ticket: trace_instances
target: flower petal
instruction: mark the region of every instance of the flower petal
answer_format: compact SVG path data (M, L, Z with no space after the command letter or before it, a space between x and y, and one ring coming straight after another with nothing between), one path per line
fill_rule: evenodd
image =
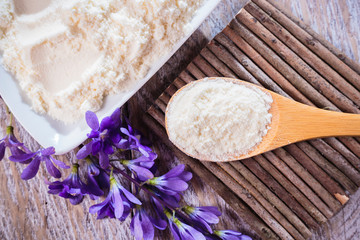
M219 218L214 214L210 212L199 212L198 215L200 217L206 221L207 223L212 224L217 224L219 222Z
M58 167L65 169L69 169L71 167L67 165L63 162L52 157L49 158L53 161L51 162L55 163Z
M91 130L91 132L87 134L87 137L90 138L97 138L101 135L100 134L98 130Z
M100 167L104 169L108 168L109 164L109 159L108 155L104 153L101 150L99 153L99 159Z
M199 210L203 212L205 211L206 212L210 212L216 215L217 216L221 216L222 214L218 209L217 207L211 206L201 206L203 207L198 207Z
M36 155L37 153L38 152L30 153L25 153L22 151L20 151L24 153L23 154L15 155L10 156L9 159L10 160L14 162L23 162L30 159Z
M253 239L249 236L245 235L241 235L239 240L251 240Z
M4 158L5 150L5 142L1 142L0 145L0 161Z
M49 156L55 154L55 148L53 147L48 147L48 148L41 150L41 155L45 156Z
M122 139L117 143L116 144L114 143L117 148L124 149L128 149L129 147L129 141L126 139Z
M69 198L69 200L72 205L76 205L82 202L84 196L82 194L78 194L76 195L75 195Z
M96 181L93 176L89 175L88 174L87 185L85 187L85 192L89 193L96 196L102 196L104 193L99 187Z
M135 172L141 181L145 181L154 177L153 173L149 170L143 167L135 165L130 165L129 168L134 172Z
M83 159L89 155L91 153L92 149L92 143L94 142L90 142L85 145L78 151L76 155L77 159Z
M100 188L104 189L108 189L110 187L109 176L105 171L101 170L99 175L95 177Z
M120 133L112 131L109 137L109 140L114 144L118 144L121 139L121 137Z
M121 191L123 192L127 199L136 204L140 205L142 204L140 200L138 199L131 193L126 189L123 187L121 187Z
M89 208L89 212L92 214L94 214L104 207L109 202L111 198L109 196L108 194L108 196L103 202L93 205Z
M154 228L152 223L146 213L142 214L142 220L141 225L143 232L143 239L146 240L152 240L154 237Z
M173 179L175 180L168 180L164 181L162 185L165 186L170 189L176 191L184 191L188 188L188 184L185 181L177 179Z
M94 130L98 130L99 128L99 122L97 117L95 113L90 111L87 111L85 115L86 121L89 127Z
M31 162L23 171L21 175L21 178L24 180L28 180L34 177L37 173L39 169L40 161L40 157L38 156L36 156Z
M46 158L45 162L46 164L47 171L48 171L50 175L56 178L60 178L61 177L61 173L60 172L54 165L50 159L51 158Z
M118 219L122 217L124 211L124 207L122 199L120 193L119 189L115 187L113 191L112 199L113 198L112 204L114 208L114 213L116 218L118 218Z
M167 222L159 218L151 218L151 221L156 228L160 230L165 230L167 226Z
M191 172L185 171L178 177L180 178L185 181L186 181L186 182L191 180L193 175L192 174Z
M139 215L140 214L135 215L134 219L134 235L136 240L143 240L143 231L140 220Z
M111 119L112 119L115 125L115 127L118 127L120 125L121 119L121 110L122 109L118 108L111 114Z
M164 175L162 176L165 178L176 177L181 174L184 170L185 169L185 165L183 164L181 164L177 166L172 169Z
M114 151L112 145L107 141L103 143L103 149L104 153L109 154L107 155L112 154L114 153Z
M92 143L92 155L96 155L100 151L102 146L102 142L99 140L93 140Z
M24 144L20 143L14 135L15 134L10 133L9 136L8 141L9 139L9 143L10 145L19 146L23 145Z
M192 227L188 225L184 224L183 225L185 229L186 227L186 229L193 237L193 239L198 240L206 240L205 236L201 233Z
M112 119L110 118L112 117L107 117L103 118L100 124L100 132L102 132L106 129L111 129L114 125L114 123Z
M173 235L175 240L180 240L181 238L179 231L179 230L175 224L171 221L169 221L169 226L171 231Z

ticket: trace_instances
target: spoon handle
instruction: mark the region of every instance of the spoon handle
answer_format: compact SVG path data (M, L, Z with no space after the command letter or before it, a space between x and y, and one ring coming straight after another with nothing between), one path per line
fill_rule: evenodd
M279 111L279 122L276 136L275 136L273 144L279 145L283 145L304 140L323 137L342 136L360 136L360 114L351 114L325 110L313 107L296 102L286 98L284 99L273 99L278 102L277 106ZM279 97L283 98L285 97L279 96Z

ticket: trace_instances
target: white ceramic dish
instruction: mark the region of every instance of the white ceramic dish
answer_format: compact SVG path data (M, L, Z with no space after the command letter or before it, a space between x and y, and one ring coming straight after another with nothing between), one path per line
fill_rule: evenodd
M86 124L85 118L76 124L66 125L58 121L52 120L50 117L38 114L33 111L28 103L28 101L20 89L17 82L12 75L7 72L1 67L0 70L0 94L16 118L29 133L44 147L54 146L56 150L56 154L63 154L71 150L79 145L86 139L86 135L90 129ZM116 108L121 106L143 86L160 68L190 36L200 25L204 20L212 11L221 0L207 0L191 21L192 31L185 36L175 45L170 53L156 62L144 78L133 84L128 92L106 97L103 107L97 113L99 119L111 114Z

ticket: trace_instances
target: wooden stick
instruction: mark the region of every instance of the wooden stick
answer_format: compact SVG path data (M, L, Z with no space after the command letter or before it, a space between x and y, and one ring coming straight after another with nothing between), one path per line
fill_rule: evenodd
M201 73L201 70L197 68L198 67L193 64L195 63L191 63L187 66L187 70L197 79L201 79L205 77L205 75L202 71Z
M295 159L282 148L279 148L273 151L281 160L282 160L305 182L311 187L314 191L329 207L332 211L332 212L336 212L341 208L341 204L337 201L335 197L330 194L308 171Z
M227 166L229 164L222 164L220 165L223 169L227 171L233 176L240 173L258 192L262 194L262 195L267 201L278 209L289 221L305 238L309 238L311 236L311 232L289 207L279 198L263 183L250 171L245 167L241 161L235 161L228 163L235 169L232 169ZM248 160L255 162L252 158ZM293 233L292 235L297 239L297 238ZM234 171L234 175L231 172ZM249 188L248 191L252 191ZM224 167L221 165L225 165ZM247 186L244 187L247 188Z
M177 88L178 89L179 89L184 86L186 85L186 81L185 83L182 79L178 78L176 78L172 84L174 84Z
M212 66L211 68L218 70L223 77L238 78L235 73L231 70L222 62L218 60L218 59L209 49L205 48L200 52L200 53L203 58ZM209 77L211 77L211 75L207 74L205 74ZM247 79L249 79L252 77L248 76ZM205 70L204 73L206 73Z
M290 193L286 191L286 189L275 180L269 172L264 170L259 164L258 162L253 159L246 159L244 160L235 162L231 163L236 166L239 164L243 164L247 167L272 191L288 206L292 209L297 216L308 226L312 229L318 229L319 225L312 217L300 204Z
M211 162L206 162L201 162L208 170L214 174L226 185L239 197L247 204L251 207L254 212L258 214L261 219L282 239L293 239L293 238L286 229L283 228L259 202L252 196L251 196L249 192L240 185L230 176L222 169L215 163Z
M165 127L165 124L164 113L162 113L157 109L153 106L152 106L148 109L148 113L159 123L160 123L162 127Z
M349 58L338 49L330 43L308 26L290 13L289 12L280 10L281 8L273 6L277 5L275 1L268 2L264 0L252 0L265 11L271 14L271 16L275 19L290 32L311 49L319 56L337 71L343 75L346 78L360 90L360 81L354 81L360 72L360 65L354 61Z
M292 35L283 27L274 20L256 5L251 2L245 6L245 9L254 17L259 21L270 31L288 47L298 55L308 64L314 68L320 74L333 85L342 93L351 99L358 107L360 104L360 92L357 90L321 59L311 51ZM354 81L360 83L360 76L356 74ZM346 66L345 63L341 65Z
M359 144L354 138L350 137L340 137L337 139L339 139L355 154L358 158L360 155L360 149Z
M162 100L163 96L162 98L163 93L160 97L159 95L159 98L155 100L155 104L160 108L163 113L165 113L166 109L166 105Z
M185 70L181 72L179 76L179 78L181 78L184 82L189 83L195 79Z
M314 87L321 92L330 100L340 109L347 112L360 113L360 111L356 105L349 99L335 88L331 85L307 64L293 52L285 45L260 23L254 18L243 8L236 17L236 18L253 32L267 44L275 51L284 59L298 72Z
M222 76L220 72L216 69L212 68L210 64L200 55L198 55L193 61L198 68L206 75L210 77L218 77Z
M143 119L145 123L149 128L153 130L156 135L170 148L179 159L182 162L188 165L192 170L196 174L202 179L205 180L206 178L206 183L216 191L237 213L244 221L251 225L253 230L259 234L262 238L267 239L272 239L274 240L279 238L251 209L240 199L231 191L229 191L229 188L209 171L199 162L189 157L184 154L179 150L169 141L165 131L160 125L156 123L154 119L157 119L163 117L160 115L153 115L154 113L153 111L150 115L155 118L153 119L145 113Z
M340 138L328 138L322 139L326 142L336 150L342 154L357 170L360 170L360 158L357 156L360 156L360 150L359 143L354 139L350 137L338 137ZM339 139L345 145L341 144L338 144L338 143L337 139Z
M274 219L278 221L278 223L282 225L295 239L305 239L292 225L279 211L279 210L272 205L268 200L261 195L259 191L246 180L232 165L228 163L218 163L218 165L234 179L242 188L262 205L267 212L272 215Z
M339 170L326 159L309 144L306 142L300 142L296 144L298 146L314 161L326 172L341 185L347 190L351 193L354 193L357 189L356 185L343 173Z
M325 157L344 173L345 173L347 177L353 181L357 186L360 186L360 176L359 171L354 168L344 157L335 150L329 146L326 142L321 139L314 139L309 141L311 145L316 146L316 150L317 148L322 154Z
M331 210L302 180L280 159L272 152L268 152L263 154L277 169L283 173L283 175L287 177L294 185L298 187L301 191L322 213L325 217L329 218L334 214Z
M260 69L253 64L253 62L242 54L242 58L239 62L233 55L235 53L231 53L228 51L216 41L211 41L207 47L223 62L241 78L244 76L243 79L257 85L262 85L285 96L290 97L276 84ZM238 52L238 56L240 56L241 52ZM248 69L254 70L250 72Z
M158 97L161 98L162 102L165 103L166 106L170 100L171 96L170 96L165 92L164 92Z
M336 111L337 107L324 97L312 86L295 71L284 62L277 54L264 44L247 29L236 20L232 20L230 24L232 30L234 30L233 34L229 34L230 30L229 28L225 28L224 32L239 48L243 50L241 47L242 39L243 39L249 44L253 46L267 61L287 79L291 82L293 86L301 92L314 103L318 107L331 109Z
M327 175L325 171L321 168L307 155L295 144L290 144L292 145L285 146L284 148L289 154L300 162L302 166L306 168L310 173L313 176L333 195L338 194L345 195L345 191L340 187L338 183L333 180L329 175Z
M293 183L283 176L283 174L276 169L272 164L268 162L268 160L261 155L260 155L253 157L265 170L271 174L273 178L274 178L292 195L303 207L317 222L321 223L326 221L326 217L306 198L301 191L298 190L293 184Z
M277 71L259 54L248 44L244 40L241 46L246 49L244 53L223 33L219 33L215 38L215 40L222 44L235 57L238 62L241 62L248 71L254 74L261 69L287 93L289 94L289 96L300 102L310 105L313 104L309 100L292 85ZM272 84L267 84L263 83L266 87L275 91L277 91L272 88ZM261 76L256 78L260 81ZM231 29L227 28L228 30L233 32Z
M172 84L170 84L165 90L166 93L171 97L177 90L177 88Z

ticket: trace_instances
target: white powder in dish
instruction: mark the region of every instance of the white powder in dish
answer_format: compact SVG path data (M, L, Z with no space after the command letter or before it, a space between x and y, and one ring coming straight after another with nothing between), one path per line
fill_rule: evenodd
M230 156L246 154L262 141L263 136L267 133L272 116L268 111L271 107L272 99L271 95L257 88L243 84L226 81L222 79L206 79L201 81L193 82L182 90L176 93L168 106L166 113L166 121L169 138L172 142L187 153L201 160L222 161Z
M203 2L194 0L91 0L0 0L0 49L3 53L3 66L16 77L21 88L29 99L33 109L37 112L49 115L53 118L70 124L83 117L84 113L88 110L97 111L101 106L105 96L126 91L132 83L143 78L147 73L150 67L160 58L168 54L176 43L190 30L190 21Z

